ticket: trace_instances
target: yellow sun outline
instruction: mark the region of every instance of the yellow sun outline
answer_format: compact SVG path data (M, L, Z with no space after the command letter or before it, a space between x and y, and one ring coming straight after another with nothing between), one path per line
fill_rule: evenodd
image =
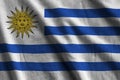
M13 16L6 16L11 20L6 22L12 24L7 28L9 29L13 29L11 33L15 32L16 30L17 36L16 34L16 38L20 36L20 33L22 38L24 37L24 35L25 33L28 37L29 39L30 34L29 36L29 32L33 33L34 34L34 32L32 30L32 28L35 28L37 26L33 25L39 22L34 20L34 18L38 15L33 15L33 10L29 12L29 10L28 12L29 7L26 7L25 11L23 8L23 7L22 5L21 10L18 10L15 6L15 12L11 11L12 15Z

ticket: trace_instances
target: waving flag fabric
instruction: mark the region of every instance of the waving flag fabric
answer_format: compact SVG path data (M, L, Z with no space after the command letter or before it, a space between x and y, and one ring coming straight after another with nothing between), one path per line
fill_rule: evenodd
M120 78L120 0L0 0L0 80L119 80Z

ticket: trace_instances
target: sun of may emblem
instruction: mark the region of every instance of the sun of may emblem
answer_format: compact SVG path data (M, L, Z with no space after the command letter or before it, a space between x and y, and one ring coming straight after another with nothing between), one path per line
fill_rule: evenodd
M35 15L33 15L33 9L32 11L28 11L29 8L28 7L25 9L24 10L22 6L21 9L22 10L18 10L16 7L14 12L12 11L11 10L12 16L7 16L10 20L6 22L11 24L8 29L12 29L12 32L10 33L16 32L17 33L16 37L22 36L21 37L23 38L25 34L29 37L31 32L32 33L34 34L32 30L32 28L33 28L37 27L34 25L39 22L33 19L37 16Z

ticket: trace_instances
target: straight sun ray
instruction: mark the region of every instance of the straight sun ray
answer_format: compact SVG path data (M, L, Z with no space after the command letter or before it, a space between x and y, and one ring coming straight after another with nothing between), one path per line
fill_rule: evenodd
M23 5L21 8L22 13L24 10L23 9Z
M29 31L34 34L34 32L30 29Z
M16 38L19 37L20 33L18 31L16 37Z
M38 21L33 21L33 23L38 23Z
M24 34L25 33L21 33L23 39Z
M12 21L7 21L7 23L12 23Z
M28 6L25 11L27 12L29 8Z
M15 7L16 12L19 12L19 10Z
M16 30L17 29L13 29L11 33L15 32Z
M38 15L33 15L32 18L34 18Z
M12 25L8 28L7 29L15 28L12 26Z
M12 19L14 17L6 16L10 19Z
M29 34L28 31L24 32L26 33L29 38Z
M37 28L37 26L33 25L32 26L32 27Z
M10 12L14 15L16 14L12 11Z
M33 12L33 9L29 14L30 16Z

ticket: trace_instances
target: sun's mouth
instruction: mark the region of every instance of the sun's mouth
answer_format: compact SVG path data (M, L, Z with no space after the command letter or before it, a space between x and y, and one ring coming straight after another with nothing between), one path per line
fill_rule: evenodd
M34 17L36 17L36 15L32 15L33 11L29 12L28 13L28 9L27 7L24 11L22 7L21 10L21 11L16 8L15 7L16 12L11 11L12 15L13 16L8 16L8 18L12 20L8 21L6 21L12 25L7 29L13 29L11 33L15 32L16 31L17 32L17 36L15 37L19 37L21 33L21 37L23 38L25 33L26 34L27 34L29 38L29 32L33 33L32 28L36 27L37 26L33 25L39 21L34 21Z

